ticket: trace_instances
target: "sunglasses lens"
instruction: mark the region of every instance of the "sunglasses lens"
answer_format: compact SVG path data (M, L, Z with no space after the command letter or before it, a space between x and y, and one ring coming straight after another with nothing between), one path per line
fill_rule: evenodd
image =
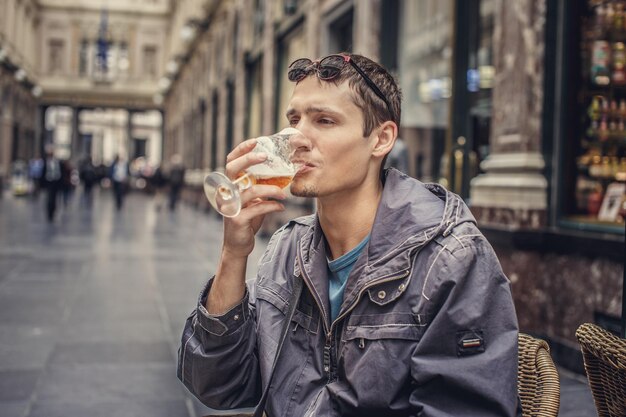
M288 72L288 77L289 81L296 82L301 80L307 75L307 71L302 69L290 69Z
M330 80L336 77L339 73L345 64L345 61L343 57L336 55L332 55L323 59L319 64L319 71L318 69L319 78L323 80Z
M288 72L288 79L293 82L294 81L299 81L305 77L308 74L309 68L312 64L312 62L310 59L302 58L296 60L290 64Z

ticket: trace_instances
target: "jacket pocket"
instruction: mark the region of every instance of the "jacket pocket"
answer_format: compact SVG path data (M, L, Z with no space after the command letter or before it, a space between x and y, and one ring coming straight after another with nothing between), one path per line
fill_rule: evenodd
M391 312L383 314L354 315L350 317L342 335L342 348L338 364L340 378L350 381L350 385L356 396L366 398L367 404L359 404L359 407L381 410L390 409L407 409L411 386L411 357L426 327L420 316L412 313Z
M386 314L358 315L351 316L347 324L344 334L343 341L346 342L359 339L372 340L376 340L393 339L418 341L421 337L427 324L424 315L409 313L388 313Z
M316 314L315 310L311 304L306 302L306 300L301 299L298 303L292 319L293 325L292 329L297 329L297 327L301 327L311 333L317 334L319 326L319 314ZM288 302L285 298L285 296L289 297L290 295L284 294L284 289L274 289L264 286L263 287L259 286L257 289L257 304L259 299L270 304L275 308L280 311L283 315L287 313L288 307Z

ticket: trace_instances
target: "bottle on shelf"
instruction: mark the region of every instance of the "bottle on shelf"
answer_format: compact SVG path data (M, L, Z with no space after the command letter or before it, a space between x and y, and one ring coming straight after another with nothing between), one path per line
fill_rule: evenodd
M604 40L597 40L593 42L592 49L591 77L594 84L601 86L606 86L610 84L609 61L610 63L610 51L609 42Z
M612 20L613 15L612 7L600 5L595 8L595 14L593 22L593 41L591 46L592 50L591 55L591 82L597 85L605 86L610 84L610 62L611 48L608 41L607 26L607 22L612 22L609 18L609 12Z
M625 44L620 41L613 43L612 52L612 65L613 69L611 75L611 81L614 85L621 86L626 85L626 51Z
M592 121L596 121L600 119L601 111L601 104L602 96L593 96L592 100L588 109L588 114L590 118ZM626 102L624 102L625 113L626 111Z
M603 117L599 125L599 127L597 133L598 139L602 142L604 142L608 140L609 136L609 130L607 121L606 117L603 116Z
M619 106L619 117L626 120L626 100L624 99L620 99Z
M603 191L601 186L597 186L588 196L587 208L589 216L596 217L600 210L603 198Z
M612 27L611 29L612 33L612 37L614 41L619 42L624 41L625 39L624 25L625 17L624 6L623 2L619 1L615 5L613 19L611 23Z

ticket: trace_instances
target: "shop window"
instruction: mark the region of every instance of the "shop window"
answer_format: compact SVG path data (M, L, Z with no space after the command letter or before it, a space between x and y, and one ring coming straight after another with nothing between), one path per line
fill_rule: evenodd
M210 139L211 143L211 151L210 166L211 170L215 170L219 167L218 162L218 154L217 156L218 148L218 115L219 97L217 91L215 91L212 96L211 105L211 135Z
M253 25L254 39L261 39L261 36L264 30L265 22L265 0L255 0L254 14L253 21Z
M151 78L157 78L157 50L156 46L151 45L143 46L143 54L142 58L143 64L143 74Z
M288 16L294 14L295 14L298 9L300 1L298 0L283 0L283 10L284 14Z
M143 138L133 138L133 159L135 159L146 156L146 149L147 139Z
M405 41L398 44L398 61L400 86L403 92L402 124L400 135L407 147L409 155L410 175L427 182L440 180L440 171L446 171L440 166L444 153L446 136L449 129L449 112L451 93L452 75L451 66L453 17L452 12L454 4L451 0L425 1L415 2L401 2L399 13L399 37ZM385 55L381 48L381 57ZM388 63L394 63L391 58Z
M353 46L353 9L351 8L350 10L329 24L329 49L331 53L335 53L344 51L347 52L352 52Z
M118 57L118 64L117 62L119 73L123 75L127 75L130 67L129 51L127 42L123 41L119 44Z
M245 137L256 137L261 135L263 115L262 94L262 82L261 59L248 63L246 68L247 74L246 81L247 79L247 95L246 128Z
M83 77L87 75L88 71L89 47L89 42L87 39L83 39L80 44L79 53L79 76Z
M290 63L302 56L302 51L306 50L306 40L302 26L301 26L286 35L279 41L278 54L278 64L277 69L279 76L277 86L276 116L274 129L278 130L287 125L285 114L291 95L293 91L294 83L290 82L287 77L287 70Z
M63 40L59 39L50 39L48 45L49 54L48 65L48 73L52 75L62 73L63 71L64 61L63 57L65 49L65 44Z
M574 35L580 42L572 61L579 70L572 81L581 86L576 97L572 97L570 105L577 116L572 126L566 129L566 140L572 141L564 146L567 161L564 173L566 187L563 200L564 224L586 229L622 232L625 212L623 207L626 188L626 1L614 1L580 0L578 4L580 24Z
M456 86L454 93L453 118L451 152L449 156L450 173L448 186L469 201L470 181L481 173L480 164L489 155L490 146L492 108L492 92L495 76L495 69L493 61L493 43L495 8L495 0L477 0L469 1L457 0L457 15L462 16L457 23L457 39L455 63L456 79Z

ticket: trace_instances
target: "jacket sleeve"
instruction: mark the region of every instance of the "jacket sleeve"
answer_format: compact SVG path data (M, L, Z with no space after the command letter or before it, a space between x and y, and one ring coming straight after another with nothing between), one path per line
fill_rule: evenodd
M509 283L502 270L494 252L483 236L477 233L472 235L454 238L449 245L442 243L436 245L424 284L420 303L429 318L429 324L413 353L411 364L414 387L410 400L416 415L432 417L456 416L473 417L489 417L522 416L517 394L518 339L518 326Z
M213 280L210 280L202 293L197 307L186 321L178 354L177 376L192 393L204 404L215 409L231 409L256 406L261 394L261 384L256 347L255 312L254 308L249 302L249 294L237 305L221 316L209 315L204 305Z

